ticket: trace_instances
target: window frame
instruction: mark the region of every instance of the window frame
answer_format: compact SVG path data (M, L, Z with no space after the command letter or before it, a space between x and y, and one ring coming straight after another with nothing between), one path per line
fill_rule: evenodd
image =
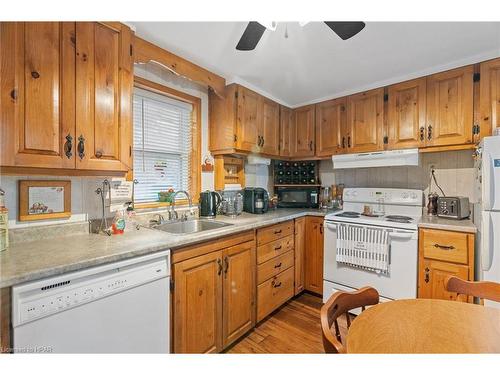
M190 173L188 177L189 181L189 188L188 192L192 199L193 204L198 202L201 189L201 98L193 96L172 88L146 79L138 76L134 76L134 88L137 88L168 97L169 98L181 101L192 105L192 120L191 139L192 148L190 154ZM134 203L135 208L139 209L148 208L158 208L171 206L169 202L145 202L141 203ZM188 204L188 199L178 199L175 204ZM133 180L133 168L130 174L130 179Z

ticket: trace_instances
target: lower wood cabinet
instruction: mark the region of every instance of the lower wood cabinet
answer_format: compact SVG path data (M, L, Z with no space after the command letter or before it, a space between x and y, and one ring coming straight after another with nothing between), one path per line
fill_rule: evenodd
M253 327L255 322L255 241L251 240L220 249L220 243L224 244L224 240L219 243L204 244L200 249L213 247L217 250L174 263L173 268L174 287L173 298L173 347L175 353L208 353L219 352L236 340ZM195 247L193 251L199 251Z
M292 265L291 267L259 285L257 290L258 296L257 321L260 321L273 311L284 303L294 295L294 269Z
M323 226L324 217L307 216L305 224L305 235L304 268L304 289L321 295L323 291Z
M297 295L304 290L304 269L305 241L306 217L295 219L295 284L295 295Z
M458 295L446 291L445 280L447 276L456 276L462 279L474 281L474 234L460 232L429 229L419 229L419 266L418 297L423 298L455 300ZM473 302L470 297L469 302Z

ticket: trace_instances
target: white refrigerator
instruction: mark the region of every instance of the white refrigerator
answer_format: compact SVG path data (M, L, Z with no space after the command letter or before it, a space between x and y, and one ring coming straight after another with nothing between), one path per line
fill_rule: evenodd
M478 228L477 245L476 278L479 280L491 281L500 283L500 136L484 137L478 149L478 156L476 161L479 202L475 214L475 222ZM500 303L489 301L485 301L485 305L500 308Z

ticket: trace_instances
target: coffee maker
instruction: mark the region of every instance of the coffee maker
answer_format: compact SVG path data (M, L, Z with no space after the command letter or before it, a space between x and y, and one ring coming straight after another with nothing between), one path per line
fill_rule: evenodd
M265 189L256 187L244 188L243 199L243 211L254 214L262 214L268 211L269 203L269 194Z

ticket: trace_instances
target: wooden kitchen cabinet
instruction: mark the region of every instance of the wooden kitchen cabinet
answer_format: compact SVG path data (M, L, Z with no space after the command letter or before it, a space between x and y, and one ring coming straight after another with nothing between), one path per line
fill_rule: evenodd
M316 104L316 156L321 157L334 155L346 148L346 138L344 134L346 129L346 106L347 102L346 98L339 98Z
M223 251L223 262L224 266L223 275L223 316L222 339L223 347L226 347L232 343L253 327L255 323L255 242L251 241L228 248Z
M500 58L487 61L480 64L480 101L479 105L480 115L480 137L491 135L494 129L500 127Z
M291 157L311 157L315 155L315 105L309 105L303 107L297 108L293 110L291 141Z
M425 138L426 146L443 146L467 144L472 142L473 124L473 65L451 70L444 72L431 75L427 77L427 82L426 131Z
M255 325L255 303L256 273L255 242L253 231L225 237L219 240L190 246L175 251L172 257L173 267L173 349L175 353L210 353L219 352L243 335Z
M222 272L222 251L217 251L174 264L173 270L174 274L174 340L174 353L209 353L222 351L222 307L223 295Z
M290 156L291 150L291 131L293 116L293 111L289 108L280 105L280 137L279 156Z
M456 276L462 279L472 281L474 280L474 234L460 232L421 228L419 231L419 265L418 298L447 299L456 300L457 294L446 291L445 282L446 276ZM471 297L468 302L472 302Z
M304 290L304 274L306 238L306 217L302 217L295 220L295 295L297 295Z
M323 246L324 242L323 235L323 217L307 216L305 224L305 240L304 263L304 289L321 295L323 291Z
M119 23L23 22L1 23L1 39L2 57L2 118L1 125L2 137L1 166L110 171L126 172L132 167L130 147L132 139L131 109L133 80L131 48L132 34L128 27Z
M388 149L400 149L421 147L425 146L426 96L426 77L417 79L389 86L388 91Z
M384 89L380 88L349 96L347 100L347 151L355 153L377 151L383 149L384 98Z
M254 153L272 156L279 155L280 129L280 110L278 104L240 85L233 84L226 87L225 96L222 98L211 92L209 96L210 108L210 135L209 148L214 155L241 153Z
M261 152L265 154L274 155L279 155L280 129L280 108L279 104L262 96L262 120L260 124L261 145Z
M75 168L75 149L64 148L74 143L75 137L75 23L47 22L0 22L2 83L1 90L1 166L41 167L46 168Z

